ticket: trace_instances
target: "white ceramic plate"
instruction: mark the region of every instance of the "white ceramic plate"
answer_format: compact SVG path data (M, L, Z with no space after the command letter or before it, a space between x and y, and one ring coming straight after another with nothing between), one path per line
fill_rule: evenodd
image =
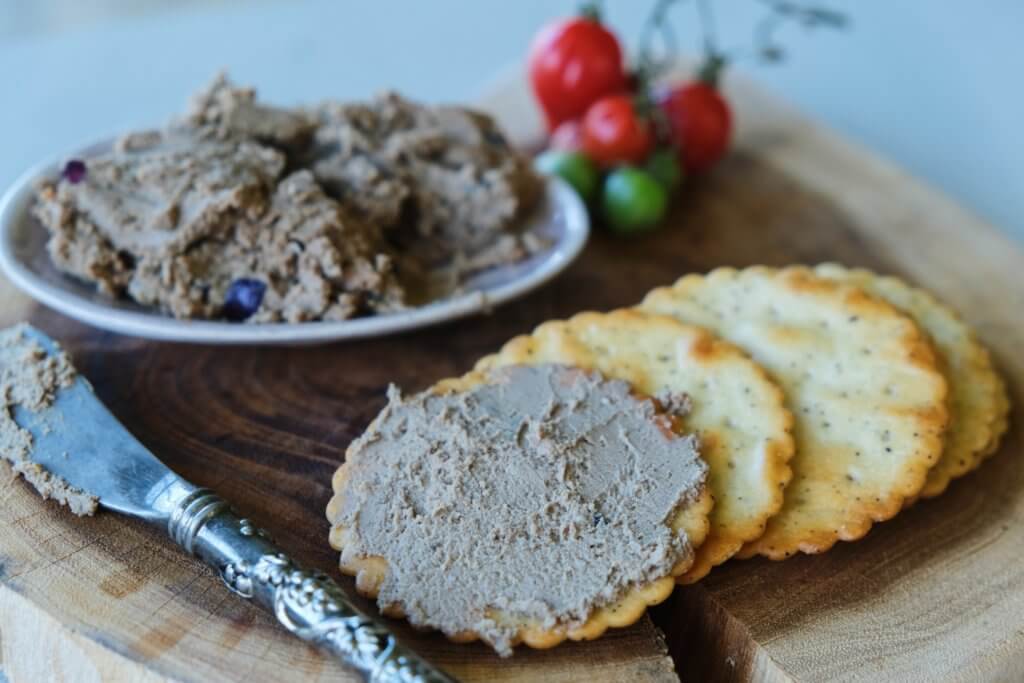
M590 230L586 209L571 187L555 177L548 180L544 197L527 221L527 229L544 238L551 246L524 261L483 271L467 280L461 293L397 313L330 322L249 324L214 321L179 320L127 300L112 300L96 292L92 285L56 271L46 252L47 230L29 214L35 188L41 179L58 177L60 167L57 162L44 163L23 175L0 200L0 269L19 288L43 304L84 323L118 333L159 340L216 344L311 344L384 335L414 329L473 314L521 296L543 284L567 267L582 252ZM90 146L74 156L86 157L111 145L109 141Z

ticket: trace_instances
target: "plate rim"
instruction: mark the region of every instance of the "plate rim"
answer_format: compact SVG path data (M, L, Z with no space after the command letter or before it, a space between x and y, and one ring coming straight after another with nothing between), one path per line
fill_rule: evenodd
M35 187L42 178L55 176L60 161L70 157L66 153L38 163L20 175L0 198L0 270L14 286L34 300L53 310L90 326L124 335L159 341L224 345L319 344L386 336L451 321L493 308L529 293L550 281L577 259L588 241L591 228L586 206L569 184L556 176L542 176L548 198L564 212L565 229L561 240L537 266L526 274L495 286L471 291L404 311L339 321L245 324L205 320L181 320L162 314L123 310L88 300L36 273L16 256L16 235L27 215ZM78 149L87 149L112 142L109 137Z

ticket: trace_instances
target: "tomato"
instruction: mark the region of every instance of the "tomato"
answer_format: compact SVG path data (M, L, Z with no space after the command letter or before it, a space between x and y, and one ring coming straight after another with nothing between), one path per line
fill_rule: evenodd
M660 98L659 103L666 116L673 140L680 150L680 159L687 172L700 172L708 169L722 157L728 148L732 133L732 115L728 104L716 88L704 82L698 81L670 90Z
M601 201L604 218L609 228L616 232L623 234L645 232L657 226L665 216L668 204L668 193L658 181L647 172L631 167L621 167L608 174L604 184Z
M627 80L621 47L616 37L594 17L580 17L551 23L538 33L531 47L528 62L529 75L535 95L545 115L549 131L553 131L561 122L580 118L594 101L607 94L626 89Z
M667 191L672 192L682 183L683 175L677 153L673 148L661 148L652 153L645 163L644 169L662 185Z
M577 151L581 150L583 145L582 136L582 127L580 122L576 119L565 121L558 125L552 133L549 140L549 148L566 151Z
M557 175L570 184L585 202L592 200L597 191L600 180L600 173L594 164L582 153L553 150L548 150L535 159L535 166L540 172L550 175Z
M599 165L608 167L620 163L641 163L649 152L653 142L652 128L649 121L637 115L632 99L627 93L602 97L588 109L583 120L583 151Z

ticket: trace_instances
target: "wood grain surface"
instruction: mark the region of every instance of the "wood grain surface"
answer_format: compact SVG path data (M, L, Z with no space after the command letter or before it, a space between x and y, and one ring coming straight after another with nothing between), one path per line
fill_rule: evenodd
M730 94L739 108L740 140L736 152L709 176L689 183L665 228L645 239L624 241L597 234L577 264L540 291L485 316L401 336L318 348L269 349L219 348L152 343L99 332L35 307L0 286L0 320L28 319L63 341L114 413L153 451L194 483L213 487L261 525L302 562L330 572L336 564L323 515L333 473L347 445L381 408L389 381L412 391L469 368L477 358L545 320L636 303L647 290L686 273L726 265L809 263L832 260L898 274L936 291L976 325L1009 380L1017 407L1024 382L1024 255L1003 237L932 190L812 124L747 83L733 81ZM503 661L480 645L457 646L392 621L410 644L463 680L673 681L673 662L684 680L1003 680L1024 678L1024 470L1018 414L1010 434L999 454L940 498L918 504L856 544L844 543L828 554L776 563L754 560L728 563L694 586L681 589L638 624L591 643L567 644L546 652L523 650ZM107 513L81 521L38 499L22 482L0 489L0 665L13 682L45 680L348 680L342 668L277 629L268 618L225 591L215 576L145 527ZM518 78L509 78L484 100L522 140L536 139L537 120Z

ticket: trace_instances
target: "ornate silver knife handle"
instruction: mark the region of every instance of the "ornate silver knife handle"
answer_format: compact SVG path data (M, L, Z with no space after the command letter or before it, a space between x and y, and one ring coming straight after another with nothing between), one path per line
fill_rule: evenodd
M167 530L172 539L188 552L199 557L218 571L229 589L271 611L286 629L297 636L327 649L375 683L455 683L452 679L400 644L386 627L358 611L335 582L321 572L311 572L299 567L248 520L238 517L225 501L208 489L194 488L177 502L168 519Z

